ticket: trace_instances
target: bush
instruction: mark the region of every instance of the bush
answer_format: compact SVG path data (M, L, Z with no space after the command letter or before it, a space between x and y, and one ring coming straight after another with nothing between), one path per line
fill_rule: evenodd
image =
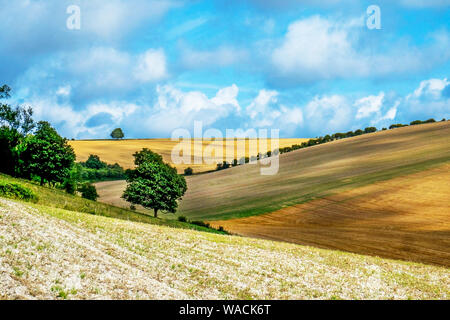
M28 201L36 203L38 201L38 197L29 189L19 184L0 181L0 196L8 198L10 198Z
M178 221L183 222L187 222L187 218L184 216L179 216L178 219Z
M203 227L210 228L210 224L208 223L203 222L205 221L191 221L190 223L195 225Z
M187 176L191 176L193 173L193 169L190 167L188 167L184 169L184 175Z
M77 189L77 185L76 181L68 179L64 181L63 186L64 189L68 194L75 195Z
M79 192L81 192L82 198L84 198L90 200L96 201L99 196L94 185L87 183L85 184L84 184L79 188Z

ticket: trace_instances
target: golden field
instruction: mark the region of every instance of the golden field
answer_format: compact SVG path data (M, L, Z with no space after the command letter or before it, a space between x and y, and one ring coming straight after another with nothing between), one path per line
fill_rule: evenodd
M163 156L165 162L172 163L171 158L171 153L174 147L181 143L170 139L139 139L137 140L83 140L69 141L69 143L74 149L77 157L77 161L86 161L90 154L98 155L102 161L113 164L117 163L126 168L134 168L134 162L133 154L143 148L147 148ZM275 149L272 145L271 139L241 139L231 140L223 139L211 141L191 139L181 142L182 147L190 147L192 164L177 164L175 166L181 174L186 167L192 167L195 173L213 170L217 167L215 163L207 163L214 161L216 156L212 153L207 152L208 148L214 148L222 146L223 160L229 155L233 155L232 160L238 154L237 149L240 144L245 145L245 156L249 157ZM302 143L310 139L293 138L291 139L279 139L279 146L280 148ZM195 158L201 158L204 154L202 163L198 164L194 163ZM200 141L201 148L194 148L194 141ZM249 151L251 145L257 146L253 153Z
M450 175L450 122L439 122L384 131L336 141L280 155L280 172L273 176L260 176L259 165L249 164L202 175L187 177L188 191L181 202L177 215L183 215L193 220L206 220L217 226L224 226L226 230L242 235L277 240L379 256L450 266ZM97 184L100 200L126 207L130 205L119 198L126 184L122 180ZM175 214L165 216L174 219Z

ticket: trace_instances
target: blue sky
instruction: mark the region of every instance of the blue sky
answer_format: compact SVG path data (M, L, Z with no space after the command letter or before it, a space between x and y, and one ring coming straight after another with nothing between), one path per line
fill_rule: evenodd
M320 1L304 0L219 0L215 1L177 0L18 0L12 1L0 0L0 84L6 83L13 88L12 102L33 106L36 119L49 121L67 138L106 138L114 127L122 127L128 138L148 138L169 137L176 128L192 129L194 121L202 121L204 128L231 129L279 128L281 137L313 137L328 133L352 130L370 125L380 128L389 124L433 117L438 119L450 117L450 0L353 1L326 0ZM81 14L81 29L68 30L66 8L71 5L79 6ZM373 4L379 6L381 14L381 29L367 29L367 7Z

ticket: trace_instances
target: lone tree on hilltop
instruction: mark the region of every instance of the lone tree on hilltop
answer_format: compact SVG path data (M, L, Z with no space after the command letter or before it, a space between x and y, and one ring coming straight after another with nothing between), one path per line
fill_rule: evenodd
M114 139L118 139L116 140L124 138L124 134L121 128L118 128L114 129L111 133L111 137Z
M187 189L185 178L177 173L176 169L167 164L162 161L162 157L147 149L141 151L134 154L136 167L127 180L127 186L122 196L127 201L134 205L141 205L145 208L154 210L154 217L158 217L158 211L162 211L166 212L175 213L178 206L178 201L185 193Z

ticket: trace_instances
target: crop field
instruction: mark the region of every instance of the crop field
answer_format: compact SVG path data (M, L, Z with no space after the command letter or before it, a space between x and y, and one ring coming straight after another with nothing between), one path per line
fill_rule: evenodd
M376 183L280 210L267 214L245 218L213 222L213 225L222 225L227 230L242 235L297 243L399 259L417 261L450 267L450 163L429 170Z
M280 174L273 176L260 176L259 166L250 164L203 175L188 177L188 191L181 202L178 215L186 215L189 219L206 220L231 232L242 235L291 242L372 255L450 266L450 182L449 170L450 166L450 122L442 122L380 132L333 142L280 155ZM101 200L125 207L129 205L119 198L126 184L122 181L97 183ZM172 219L176 215L166 215Z
M220 220L243 217L272 212L287 207L293 206L354 188L424 170L450 161L450 121L433 124L428 124L395 129L336 141L299 150L280 155L279 174L271 176L260 175L259 166L250 164L204 175L188 177L188 190L180 205L180 214L196 219L213 220Z
M173 148L180 143L169 139L140 139L138 140L85 140L69 141L69 143L74 149L77 157L77 161L86 161L90 154L98 155L102 160L112 164L117 163L126 168L134 168L134 162L133 154L143 148L147 148L157 153L162 155L165 162L171 163L171 155ZM265 153L275 148L272 145L271 139L254 139L216 140L212 141L206 140L193 140L181 141L182 148L191 148L191 164L179 164L175 165L181 174L186 167L192 167L195 173L202 172L216 169L216 164L211 162L217 158L221 157L207 150L222 147L222 160L226 160L227 155L232 155L231 159L238 159L243 156L251 157L256 156L258 152ZM295 139L279 139L279 148L301 143L310 140L306 139L297 138ZM194 146L195 141L198 141L198 148ZM242 148L245 149L238 153L238 147ZM201 163L193 163L197 161Z
M444 299L448 299L450 294L450 278L449 269L440 267L385 259L286 243L186 230L129 221L49 207L37 204L32 205L0 198L0 299Z

